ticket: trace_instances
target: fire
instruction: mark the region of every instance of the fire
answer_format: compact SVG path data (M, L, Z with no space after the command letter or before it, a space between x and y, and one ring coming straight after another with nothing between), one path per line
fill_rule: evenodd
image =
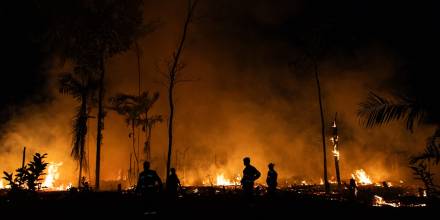
M356 182L358 182L363 185L368 185L373 183L371 179L366 173L363 169L358 169L360 170L356 170L354 174L352 174L352 177L358 181Z
M231 181L225 178L223 173L219 175L217 175L216 180L216 185L226 186L229 185L233 185L235 184Z
M58 170L61 165L62 167L63 163L64 162L55 163L57 162L52 162L48 164L47 172L46 176L42 185L43 188L50 189L56 189L54 186L55 181L58 179L60 175Z
M3 183L3 181L4 180L0 179L0 189L4 189L5 187Z
M240 185L240 181L241 179L240 175L238 175L233 179L232 180L225 177L224 173L219 173L221 174L217 174L214 183L209 177L201 183L204 185L209 185L224 186L231 186Z
M400 203L394 203L386 202L382 197L375 195L374 194L373 205L374 206L381 206L385 205L395 207L399 207L400 205Z

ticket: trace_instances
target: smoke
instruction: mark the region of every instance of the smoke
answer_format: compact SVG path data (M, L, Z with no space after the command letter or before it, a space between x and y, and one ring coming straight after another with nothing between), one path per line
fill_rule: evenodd
M246 22L240 21L234 25L234 13L229 17L222 14L228 4L201 1L198 13L203 16L190 27L188 40L182 57L186 66L181 74L196 81L177 85L175 96L176 107L175 126L175 138L172 163L184 184L199 184L208 177L223 173L230 178L242 173L242 157L249 156L253 164L265 175L268 162L274 162L280 178L288 181L305 179L316 182L322 177L323 161L320 118L316 87L312 71L300 74L289 66L294 48L287 39L269 36L257 26L241 29ZM347 180L355 170L362 168L375 180L412 181L412 176L408 166L408 157L422 150L432 128L419 126L413 134L405 130L402 124L394 123L387 126L370 129L362 127L356 115L359 102L365 99L369 91L384 93L389 92L390 83L399 73L395 71L400 62L391 51L379 44L359 50L354 56L338 55L319 63L325 118L328 132L335 113L338 113L340 144L340 162L342 179ZM71 97L58 95L54 76L60 70L54 70L49 75L53 80L51 86L55 99L50 103L27 106L24 116L10 120L2 142L4 147L0 154L2 169L11 171L20 165L22 146L27 146L31 152L49 153L48 161L65 162L60 169L64 181L75 182L77 167L69 155L71 139L70 127L75 103ZM157 66L161 66L172 53L179 39L183 21L185 5L181 2L146 2L146 20L161 19L162 23L155 32L145 37L139 42L142 50L142 63L141 90L159 91L161 96L150 114L162 114L164 118L168 117L167 91ZM128 135L129 130L122 117L108 110L104 125L101 169L103 180L117 180L127 175L131 143ZM137 60L135 51L129 51L110 60L107 64L106 98L121 92L138 94ZM167 120L153 128L152 149L152 166L163 178L165 173L167 146ZM241 12L268 26L282 22L286 13L296 13L297 8L264 16L259 11L264 10L256 6ZM95 119L91 119L89 130L89 167L93 178L96 137ZM327 139L327 160L329 177L335 176L329 136ZM145 138L142 132L139 137L141 148ZM204 19L203 15L211 15L214 19Z

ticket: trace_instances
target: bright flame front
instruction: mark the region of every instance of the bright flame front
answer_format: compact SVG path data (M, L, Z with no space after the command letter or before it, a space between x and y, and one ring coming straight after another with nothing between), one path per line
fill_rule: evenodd
M366 173L363 169L358 169L360 170L356 170L354 174L352 174L352 177L357 180L360 184L365 185L373 184L372 180L371 179Z
M57 162L52 162L48 164L47 173L43 183L42 182L42 187L48 189L56 189L54 186L56 180L58 180L60 175L58 170L61 165L62 167L63 163L64 162L55 163Z

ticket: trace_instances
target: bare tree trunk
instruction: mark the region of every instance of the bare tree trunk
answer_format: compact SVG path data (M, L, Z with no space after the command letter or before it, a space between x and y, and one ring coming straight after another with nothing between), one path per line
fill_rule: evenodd
M25 145L23 149L22 160L22 167L24 170L25 162L26 153L26 149Z
M318 71L318 66L315 60L314 64L315 80L316 78L318 97L320 110L321 126L322 143L323 149L323 157L324 169L323 174L324 178L325 192L328 193L330 192L330 188L327 175L327 167L326 148L325 129L325 123L322 104L321 90Z
M137 153L137 151L135 145L136 141L135 143L135 122L133 119L131 123L132 127L132 146L135 159L135 162L136 164L135 168L136 176L139 172L139 159Z
M81 103L80 115L81 119L81 123L85 123L80 125L83 126L84 130L80 132L81 137L80 142L80 149L79 168L78 187L79 189L81 186L81 181L83 165L85 150L86 139L87 131L87 124L88 118L87 105L88 97L86 94L82 94Z
M97 126L97 140L96 161L95 182L95 186L96 190L99 190L100 182L100 157L101 151L102 137L102 133L104 121L103 98L104 100L104 88L105 66L105 59L103 54L100 59L100 77L99 84L98 105Z
M166 176L167 180L170 170L172 154L173 134L174 107L173 94L176 81L176 75L178 71L179 62L181 54L183 50L183 46L186 39L187 31L192 18L195 7L197 3L197 0L193 2L190 0L188 2L188 9L187 14L184 25L182 37L181 38L177 49L173 56L172 64L169 70L169 86L168 90L169 94L168 95L170 112L169 116L168 125L168 150Z
M145 152L146 160L149 161L151 160L151 141L152 129L152 125L148 125L147 127L148 131L146 134L147 134L145 145L145 150L144 148Z
M339 161L339 152L338 135L338 131L336 122L337 118L337 113L335 113L335 117L333 125L333 135L332 139L333 143L333 152L335 164L336 174L337 181L338 187L338 191L341 192L342 192L342 188L340 176Z

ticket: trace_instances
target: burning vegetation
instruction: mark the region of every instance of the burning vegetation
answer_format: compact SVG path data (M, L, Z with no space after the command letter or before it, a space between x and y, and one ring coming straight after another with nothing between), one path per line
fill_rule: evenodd
M162 10L151 9L143 0L123 1L103 1L87 0L67 6L46 4L34 6L44 21L53 21L36 37L45 48L51 48L46 79L51 101L27 106L5 123L0 139L1 148L0 155L3 177L0 181L0 207L15 199L19 201L41 197L43 201L84 201L108 193L110 198L133 205L147 193L141 184L144 178L154 175L158 198L171 198L180 203L198 204L212 199L219 203L241 202L244 194L264 205L257 208L270 207L270 203L307 204L311 201L321 205L402 208L424 208L439 204L440 193L434 175L440 161L440 124L437 109L423 98L403 95L387 98L367 90L380 91L396 78L394 71L401 65L391 52L367 48L352 49L352 45L340 45L332 40L345 36L345 32L335 37L326 36L340 29L320 24L305 24L305 30L285 26L282 16L264 20L258 15L243 21L246 27L259 27L243 39L233 36L245 28L218 14L217 5L226 7L230 3L202 3L197 0L176 3L185 13L169 14L169 24L162 26L146 16L165 11L166 3L157 3ZM248 180L240 160L248 154L252 159L257 175L248 191L244 190ZM277 169L274 187L270 187L265 168L276 163ZM275 36L265 33L278 25L285 36ZM169 188L171 172L178 189L171 193ZM199 20L198 14L214 16L210 21ZM389 122L401 120L406 123L405 129ZM31 160L26 164L26 147L21 154L21 146L27 146ZM226 31L208 22L218 22L231 30ZM238 19L243 13L231 11ZM284 34L286 27L293 29ZM256 14L251 10L243 14Z

